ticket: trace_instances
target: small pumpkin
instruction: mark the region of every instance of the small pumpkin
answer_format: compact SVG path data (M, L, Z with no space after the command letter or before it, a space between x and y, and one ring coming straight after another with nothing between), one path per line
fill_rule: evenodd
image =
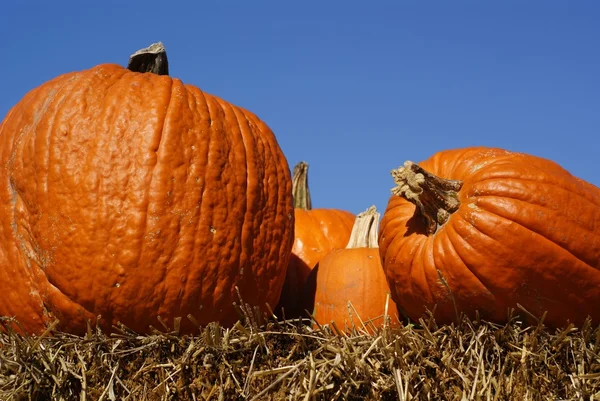
M295 223L295 238L280 301L276 312L288 318L304 317L306 308L311 306L303 301L308 275L322 257L334 249L345 247L349 239L355 217L352 213L344 210L332 208L313 208L308 183L308 165L305 161L301 161L294 167L292 177L292 190L294 203Z
M561 326L568 323L581 324L589 314L597 323L600 318L600 189L574 176L552 161L526 154L485 147L470 147L439 152L421 163L408 162L392 173L396 184L382 219L379 243L382 262L391 287L393 298L408 317L418 319L427 309L436 311L434 316L439 323L453 322L461 312L473 318L478 310L482 318L501 323L506 321L509 309L521 312L519 305L534 316L539 317L548 312L544 322L550 326ZM529 322L534 322L527 313L522 313Z
M181 316L181 333L197 330L187 316L204 325L216 320L227 327L239 319L232 303L238 301L237 286L244 302L262 307L278 302L293 242L294 219L289 166L271 129L254 114L169 76L163 44L158 43L133 54L128 69L112 64L102 64L87 70L62 75L32 90L9 111L0 128L0 289L0 315L16 316L26 332L39 333L58 317L61 330L81 334L89 318L94 325L98 314L104 330L119 322L139 332L148 332L150 324L161 329L158 316L173 329Z
M338 328L349 330L355 327L367 330L372 333L374 328L382 326L385 317L389 317L389 323L393 326L399 325L397 305L390 297L390 291L380 259L378 247L378 231L380 215L374 205L365 211L357 215L348 244L345 248L333 250L323 258L311 272L308 281L314 284L314 292L306 298L313 298L314 306L313 318L322 325L334 322Z

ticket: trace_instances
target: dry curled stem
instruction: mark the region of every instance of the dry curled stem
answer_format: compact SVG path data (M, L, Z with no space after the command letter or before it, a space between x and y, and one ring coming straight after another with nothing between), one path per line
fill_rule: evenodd
M137 51L130 56L127 68L132 71L137 72L151 72L158 75L169 75L168 66L168 61L165 46L160 42L152 44L148 47Z
M293 169L292 184L292 188L294 207L299 209L308 210L312 210L312 205L308 183L308 163L304 161L300 161Z
M358 214L355 220L347 247L348 249L361 248L378 248L378 233L380 213L379 213L374 205L365 211Z
M426 233L429 235L435 233L438 227L442 225L449 219L450 215L460 207L460 203L457 192L461 189L463 182L458 180L454 180L444 179L428 172L422 168L417 164L410 161L405 161L404 166L392 171L392 175L397 186L392 189L393 194L404 198L417 206L417 209L425 221L426 227Z

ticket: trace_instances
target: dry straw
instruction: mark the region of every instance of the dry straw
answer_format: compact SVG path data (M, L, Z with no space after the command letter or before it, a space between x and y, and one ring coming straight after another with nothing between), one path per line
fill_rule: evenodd
M20 336L10 329L10 319L2 320L0 334L0 400L364 400L600 400L600 330L587 323L582 327L551 331L544 327L542 318L537 326L524 326L515 314L506 325L495 325L488 322L460 317L456 324L438 327L431 318L397 328L381 327L371 335L364 325L344 332L333 326L311 325L309 320L282 320L259 314L256 309L242 303L237 306L242 319L233 328L225 329L215 324L200 328L196 336L179 336L176 329L165 328L150 335L139 335L122 326L110 336L92 326L82 338L51 329L39 337Z

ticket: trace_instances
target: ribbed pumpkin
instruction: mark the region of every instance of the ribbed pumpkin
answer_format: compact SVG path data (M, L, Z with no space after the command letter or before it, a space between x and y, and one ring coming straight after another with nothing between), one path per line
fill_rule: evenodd
M562 326L568 321L580 325L589 314L597 324L600 317L600 189L573 176L554 162L530 155L494 148L474 147L443 151L418 164L407 162L393 173L396 184L382 220L379 243L382 262L395 300L408 317L417 320L427 309L435 310L435 317L439 323L452 322L461 311L473 318L477 309L483 318L498 322L507 320L509 307L521 313L520 305L534 316L540 317L547 311L545 322L550 326Z
M279 315L283 312L286 318L306 317L305 309L313 304L307 304L302 300L308 275L322 257L334 249L345 247L350 237L355 216L348 211L331 208L313 208L308 183L308 164L302 160L293 168L292 183L292 189L294 202L295 224L295 238L285 281L277 311Z
M373 328L381 327L384 322L384 316L389 316L389 323L394 326L399 324L397 306L389 296L390 291L380 259L378 247L378 232L380 215L374 206L357 215L348 244L345 248L334 250L324 256L309 276L308 281L314 290L307 298L312 298L314 305L313 318L322 325L334 322L339 329L349 330L355 327L373 332Z
M161 328L157 316L174 328L174 318L182 316L181 333L195 329L187 315L203 325L215 320L229 326L238 319L232 303L239 300L234 287L238 286L244 302L263 307L267 302L274 305L279 299L293 242L294 218L289 167L272 131L256 115L167 75L165 47L158 43L131 56L129 69L106 63L84 71L64 74L29 92L7 115L0 128L0 315L16 316L27 332L40 332L57 317L62 330L78 333L85 329L86 318L94 321L99 314L104 329L119 321L137 331L146 332L150 325Z

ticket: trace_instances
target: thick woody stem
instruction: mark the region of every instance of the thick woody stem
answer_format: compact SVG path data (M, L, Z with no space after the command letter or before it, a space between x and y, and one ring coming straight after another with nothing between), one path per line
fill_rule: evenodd
M356 218L353 226L348 244L346 248L350 249L359 248L378 248L378 235L380 215L375 206L372 206L365 211L358 214Z
M148 47L137 51L130 56L127 68L132 71L145 73L146 72L150 72L159 75L169 75L168 66L168 61L165 46L160 42L156 43L152 44Z
M294 207L299 209L310 210L312 209L312 204L308 184L308 163L301 161L293 168L292 184L292 188Z
M428 235L432 234L449 219L450 215L460 207L460 203L457 192L461 189L463 182L458 180L454 180L444 179L430 173L411 161L405 161L404 166L392 171L392 175L397 186L391 190L393 194L402 197L416 205L419 212L425 221Z

